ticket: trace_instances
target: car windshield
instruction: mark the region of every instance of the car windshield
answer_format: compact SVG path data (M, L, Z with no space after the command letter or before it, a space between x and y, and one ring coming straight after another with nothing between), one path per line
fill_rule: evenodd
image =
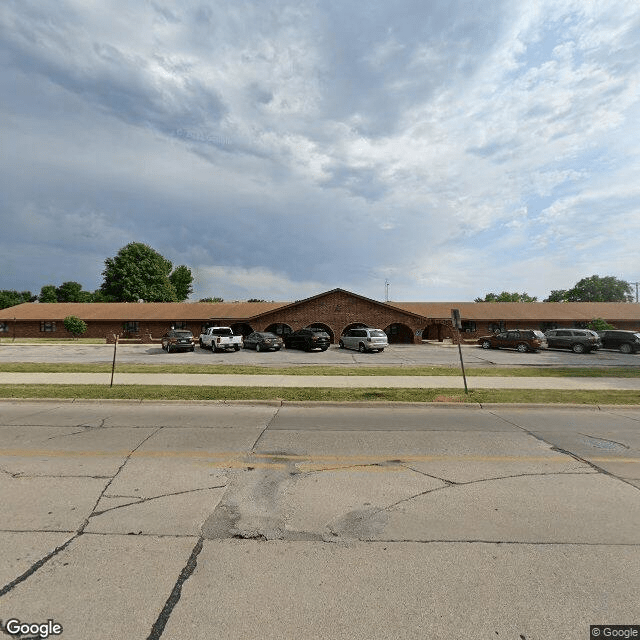
M176 337L184 338L185 337L192 337L192 332L190 331L176 331L175 334Z
M546 336L540 331L534 330L536 331L533 331L534 336L538 338L543 338Z
M222 336L231 336L233 335L233 331L229 328L220 328L218 329L212 330L211 334L215 335Z

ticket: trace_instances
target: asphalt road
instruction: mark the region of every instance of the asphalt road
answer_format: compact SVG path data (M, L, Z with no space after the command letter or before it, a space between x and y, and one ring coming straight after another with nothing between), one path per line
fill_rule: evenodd
M260 352L243 349L238 352L216 353L196 347L194 352L165 353L158 345L118 345L116 357L118 363L181 364L227 364L273 366L329 365L334 366L421 366L435 365L459 367L460 363L457 345L433 342L419 345L391 345L381 353L360 354L356 351L340 349L334 344L325 352L316 351L308 353L299 350L285 349L278 352ZM514 350L485 350L475 345L463 345L462 350L465 367L518 366L578 366L599 367L622 366L640 366L640 354L624 354L610 350L602 350L589 354L577 354L562 350L546 350L536 353L521 354ZM114 355L114 345L75 344L71 343L15 344L3 340L0 344L0 362L42 362L111 363Z
M441 638L586 639L592 623L640 624L640 409L549 409L407 406L358 407L189 403L141 404L110 402L18 402L0 401L0 502L3 506L0 536L0 619L39 623L50 620L63 626L62 639L136 639Z

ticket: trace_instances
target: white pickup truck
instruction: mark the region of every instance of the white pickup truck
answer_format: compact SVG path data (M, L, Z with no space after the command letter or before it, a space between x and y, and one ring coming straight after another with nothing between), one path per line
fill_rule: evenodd
M243 339L241 335L235 336L231 327L217 326L213 327L208 327L199 337L199 344L201 348L209 348L215 352L223 350L232 350L239 351L243 344Z

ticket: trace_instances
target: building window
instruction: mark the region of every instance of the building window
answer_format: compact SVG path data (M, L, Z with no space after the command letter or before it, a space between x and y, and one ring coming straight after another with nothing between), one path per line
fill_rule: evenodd
M9 323L5 322L0 322L0 333L8 333L9 331Z
M172 328L178 330L185 330L188 328L187 325L187 321L174 321L172 324Z
M474 321L463 320L462 323L462 331L464 332L471 333L476 331L476 322Z
M489 331L492 333L499 333L505 331L506 327L506 323L504 321L500 321L498 322L494 322L489 324Z
M53 321L41 321L40 324L40 331L43 332L55 332L56 330L56 323Z
M139 322L137 321L128 321L123 324L123 330L126 332L131 333L135 333L139 332Z

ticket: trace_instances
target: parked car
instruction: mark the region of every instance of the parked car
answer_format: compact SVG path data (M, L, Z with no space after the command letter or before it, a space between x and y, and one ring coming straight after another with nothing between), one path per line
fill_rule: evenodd
M353 328L346 331L339 340L339 348L345 348L356 349L363 353L369 351L373 351L382 352L388 345L388 338L386 334L383 330L365 327Z
M195 340L191 331L187 330L169 330L162 338L162 349L170 353L174 351L181 351L183 350L194 351L195 347Z
M483 349L498 348L513 348L518 350L519 352L536 351L547 348L548 344L544 334L540 331L534 330L525 330L515 329L498 333L493 335L480 337L477 341Z
M570 349L575 353L588 353L601 347L602 345L599 335L594 331L587 329L559 329L548 330L545 334L549 348L561 348Z
M204 349L208 348L215 352L232 350L239 351L243 343L243 337L240 335L235 335L231 327L223 326L215 326L207 328L204 332L200 334L199 341L200 347Z
M640 332L629 331L625 330L605 330L598 332L602 343L602 348L609 349L617 349L623 353L637 353L640 349Z
M251 348L256 350L257 352L269 350L273 350L277 351L281 349L283 345L283 341L282 338L271 332L254 332L243 339L244 348Z
M329 347L330 343L330 337L323 329L312 327L307 327L285 335L284 339L284 343L287 348L296 348L308 351L318 348L322 351L326 351Z

